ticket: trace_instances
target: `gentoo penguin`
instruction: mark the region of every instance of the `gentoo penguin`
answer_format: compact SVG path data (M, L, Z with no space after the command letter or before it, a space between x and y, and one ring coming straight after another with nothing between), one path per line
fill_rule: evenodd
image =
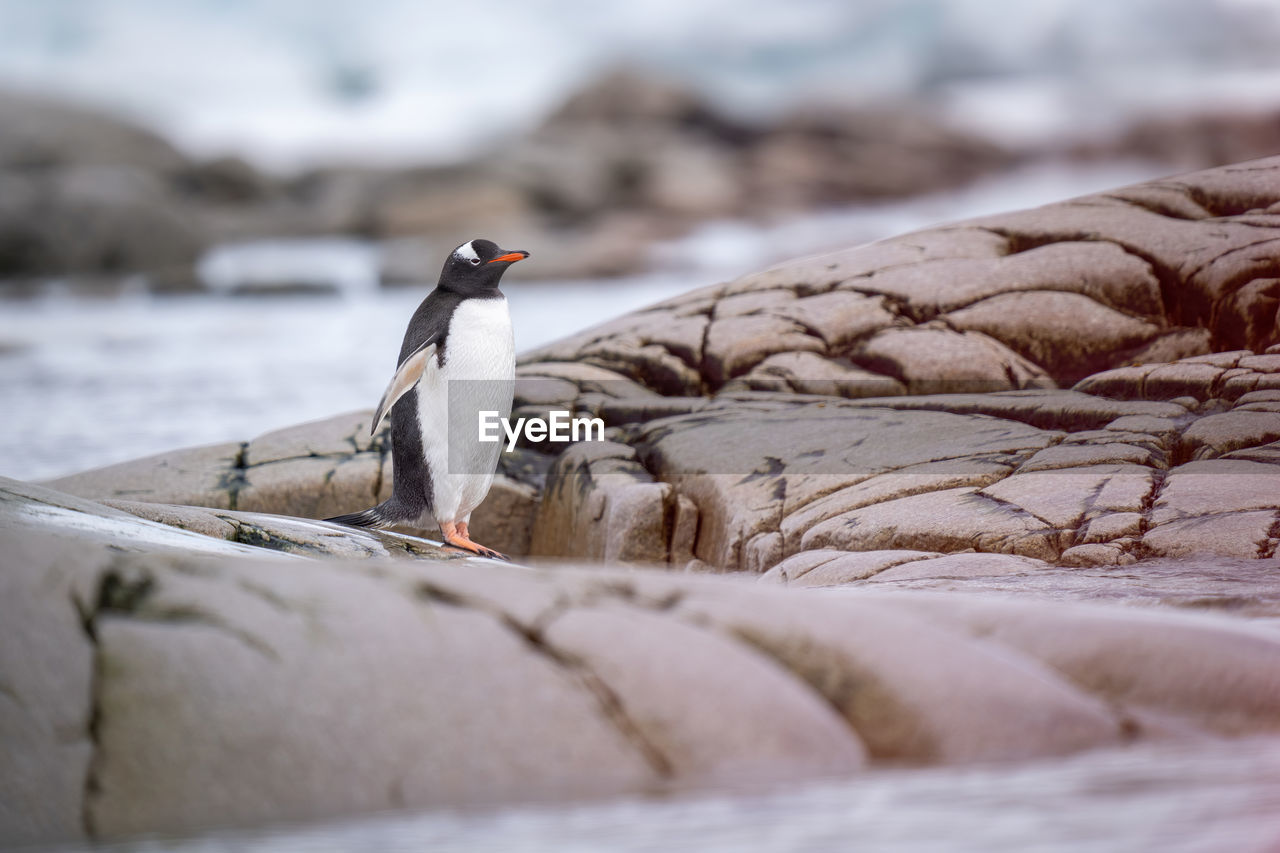
M470 515L490 490L502 443L478 441L478 412L488 410L507 418L511 408L515 365L513 332L506 299L498 287L503 273L513 263L528 257L528 251L505 251L489 240L474 239L457 247L445 261L437 286L421 303L410 320L400 352L398 368L374 414L370 432L374 434L390 410L394 484L392 498L368 510L326 519L354 527L379 528L402 524L421 526L438 524L446 543L481 555L506 559L502 554L471 541L468 528Z

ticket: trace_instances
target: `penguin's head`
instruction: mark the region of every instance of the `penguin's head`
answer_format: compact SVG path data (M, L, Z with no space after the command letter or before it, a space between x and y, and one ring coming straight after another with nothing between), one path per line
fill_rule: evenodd
M521 250L511 251L501 249L491 241L483 239L473 239L457 247L446 260L441 273L439 284L441 288L469 295L496 290L502 275L510 265L529 256L529 252Z

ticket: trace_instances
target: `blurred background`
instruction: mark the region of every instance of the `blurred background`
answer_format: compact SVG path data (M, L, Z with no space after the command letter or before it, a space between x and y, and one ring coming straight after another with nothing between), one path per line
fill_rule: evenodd
M466 4L396 0L0 0L0 475L35 480L187 445L248 438L271 429L374 404L392 370L405 322L453 246L478 235L533 254L505 279L521 351L651 301L799 255L865 242L946 220L1040 204L1145 178L1280 153L1280 0L663 0L606 9L588 0L483 0Z

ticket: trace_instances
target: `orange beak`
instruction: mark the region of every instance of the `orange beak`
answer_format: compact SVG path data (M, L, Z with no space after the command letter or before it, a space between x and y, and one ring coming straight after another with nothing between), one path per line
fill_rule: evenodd
M505 254L504 254L491 260L487 263L504 262L515 262L528 257L529 253L525 251L515 251Z

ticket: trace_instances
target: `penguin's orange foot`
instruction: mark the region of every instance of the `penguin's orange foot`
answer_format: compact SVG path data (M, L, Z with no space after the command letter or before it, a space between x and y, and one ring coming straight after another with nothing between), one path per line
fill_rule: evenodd
M511 561L507 556L497 551L478 544L469 538L466 524L448 523L441 523L441 529L444 540L449 545L482 556L507 561Z

